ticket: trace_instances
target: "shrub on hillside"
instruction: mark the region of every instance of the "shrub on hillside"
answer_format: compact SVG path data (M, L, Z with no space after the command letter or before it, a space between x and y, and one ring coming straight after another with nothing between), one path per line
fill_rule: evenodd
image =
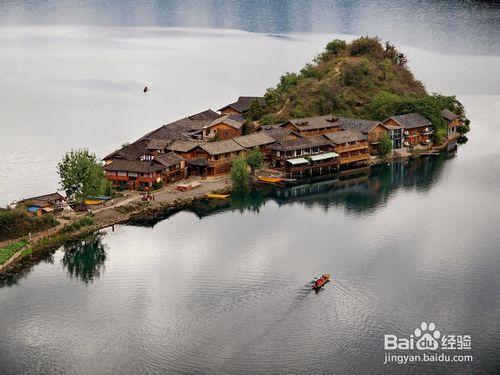
M384 51L382 46L377 38L371 38L366 36L357 39L353 41L350 45L350 49L349 51L351 56L371 55L379 58L383 57Z

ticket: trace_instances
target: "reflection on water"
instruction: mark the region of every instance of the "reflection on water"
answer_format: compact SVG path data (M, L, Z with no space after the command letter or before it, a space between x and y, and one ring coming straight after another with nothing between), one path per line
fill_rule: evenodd
M61 261L64 268L66 268L70 277L74 277L87 284L94 281L94 279L100 277L102 271L107 257L105 245L101 241L102 233L95 233L90 236L82 240L75 243L68 244L64 246L64 255Z
M327 210L333 208L345 208L348 213L359 215L372 213L384 205L393 193L399 189L414 189L421 192L428 191L438 179L445 160L453 156L453 153L443 154L438 156L426 157L373 166L302 181L296 185L286 188L276 188L269 186L262 186L246 194L234 194L229 200L198 200L188 209L201 218L226 211L234 211L259 213L261 208L268 201L274 201L281 205L300 203L308 207L320 206ZM97 232L85 238L70 242L62 247L64 254L60 262L69 275L87 284L100 277L107 259L106 247L102 241L103 232ZM26 277L32 267L41 262L53 263L54 248L43 253L36 254L14 266L12 270L0 276L0 287L14 284L20 279ZM146 226L151 227L177 213L170 211L152 218L135 220L129 225Z
M434 183L438 181L440 173L446 160L455 156L455 151L434 156L423 157L367 167L300 181L294 186L283 188L276 188L269 186L261 186L247 194L233 194L229 200L203 200L195 202L189 209L201 218L217 212L237 210L242 213L246 211L259 213L261 208L267 201L272 200L281 205L300 203L308 207L321 206L326 210L333 207L345 208L348 213L358 215L374 213L377 209L384 205L394 192L400 189L413 190L423 193L429 191ZM154 218L134 220L130 225L152 226L172 215L171 210Z
M70 241L60 248L64 253L60 263L71 278L75 278L81 281L85 284L92 282L100 276L105 267L105 262L107 258L106 247L102 241L103 232L96 232L84 238ZM41 263L54 264L54 253L58 248L50 248L43 251L32 254L14 265L8 270L0 275L0 287L11 286L17 284L21 279L26 278L32 269L37 265Z
M460 368L435 363L404 368L427 373L435 369L459 373L493 373L499 364L497 320L500 312L496 297L500 283L498 252L500 237L495 216L500 208L497 193L500 175L491 173L499 159L482 157L474 162L460 156L448 161L446 154L353 171L316 181L305 181L286 189L263 188L229 201L202 200L188 212L179 212L165 220L118 226L116 230L65 246L20 270L16 285L0 288L0 373L214 373L297 373L401 373L401 367L384 367L382 340L384 333L407 334L423 321L435 321L441 331L471 334L474 362ZM310 288L310 279L325 272L333 274L333 281L317 295ZM461 156L469 151L469 144L461 150Z

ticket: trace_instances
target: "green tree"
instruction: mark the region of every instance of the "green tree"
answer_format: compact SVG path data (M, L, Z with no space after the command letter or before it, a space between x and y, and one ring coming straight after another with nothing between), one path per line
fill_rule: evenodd
M325 48L327 52L335 55L339 55L343 50L345 50L347 45L345 41L337 39L334 39L326 45L326 48Z
M386 156L389 155L392 151L392 142L387 132L386 132L382 135L381 140L380 148L382 156Z
M242 157L237 157L232 162L231 171L230 175L232 180L234 189L237 191L246 191L248 188L248 179L249 177L246 158Z
M259 120L265 112L264 111L264 105L258 100L253 100L250 105L246 113L246 116L247 120L254 121Z
M243 125L242 129L242 133L243 135L247 135L252 133L253 127L252 123L250 121L246 121Z
M248 154L246 158L246 162L251 169L252 176L255 172L255 170L261 168L264 160L264 154L260 151L258 147L254 147Z
M96 158L95 154L91 153L86 149L76 149L66 153L58 165L58 171L60 178L60 183L63 189L68 193L75 193L79 196L96 195L105 193L109 185L106 179L101 165Z

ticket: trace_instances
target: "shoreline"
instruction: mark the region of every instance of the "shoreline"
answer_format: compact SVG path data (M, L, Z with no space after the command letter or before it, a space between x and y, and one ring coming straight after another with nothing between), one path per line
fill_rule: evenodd
M174 212L187 208L195 201L205 198L207 193L226 193L232 191L232 185L228 176L209 179L188 179L192 181L197 180L203 184L192 190L182 192L177 190L174 184L153 192L156 200L148 202L141 202L142 193L132 192L132 196L108 206L100 207L94 211L92 224L70 233L61 233L62 229L83 218L88 215L78 215L71 221L54 232L38 240L28 244L12 255L4 264L0 265L0 274L11 268L21 260L33 254L55 247L59 247L68 241L87 236L89 234L116 225L139 219L158 215L167 211Z
M207 193L232 193L232 183L230 177L226 175L213 178L191 178L182 181L196 181L201 182L201 186L187 191L180 191L176 189L176 185L170 185L153 192L156 200L148 202L141 201L142 193L136 191L130 192L122 199L118 198L116 202L108 206L100 207L93 211L93 224L69 233L61 233L62 229L87 216L87 214L75 216L74 220L70 220L66 225L60 226L59 230L45 236L38 240L28 244L11 256L4 264L0 265L0 275L14 266L22 260L28 257L62 245L69 241L84 237L96 231L133 221L155 220L163 214L170 215L188 208L195 202L205 198ZM404 157L394 157L378 158L370 161L364 168L382 164L395 162L430 155L408 155ZM358 168L344 170L352 171Z

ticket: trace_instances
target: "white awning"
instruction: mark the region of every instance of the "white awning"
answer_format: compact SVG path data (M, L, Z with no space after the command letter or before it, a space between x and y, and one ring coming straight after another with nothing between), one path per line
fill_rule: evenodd
M313 155L309 157L310 160L315 161L319 161L328 159L335 158L339 156L337 153L333 152L328 152L330 153L326 153L317 155Z
M287 159L287 162L293 165L295 165L306 164L310 162L306 159L304 158L297 158L293 159Z

